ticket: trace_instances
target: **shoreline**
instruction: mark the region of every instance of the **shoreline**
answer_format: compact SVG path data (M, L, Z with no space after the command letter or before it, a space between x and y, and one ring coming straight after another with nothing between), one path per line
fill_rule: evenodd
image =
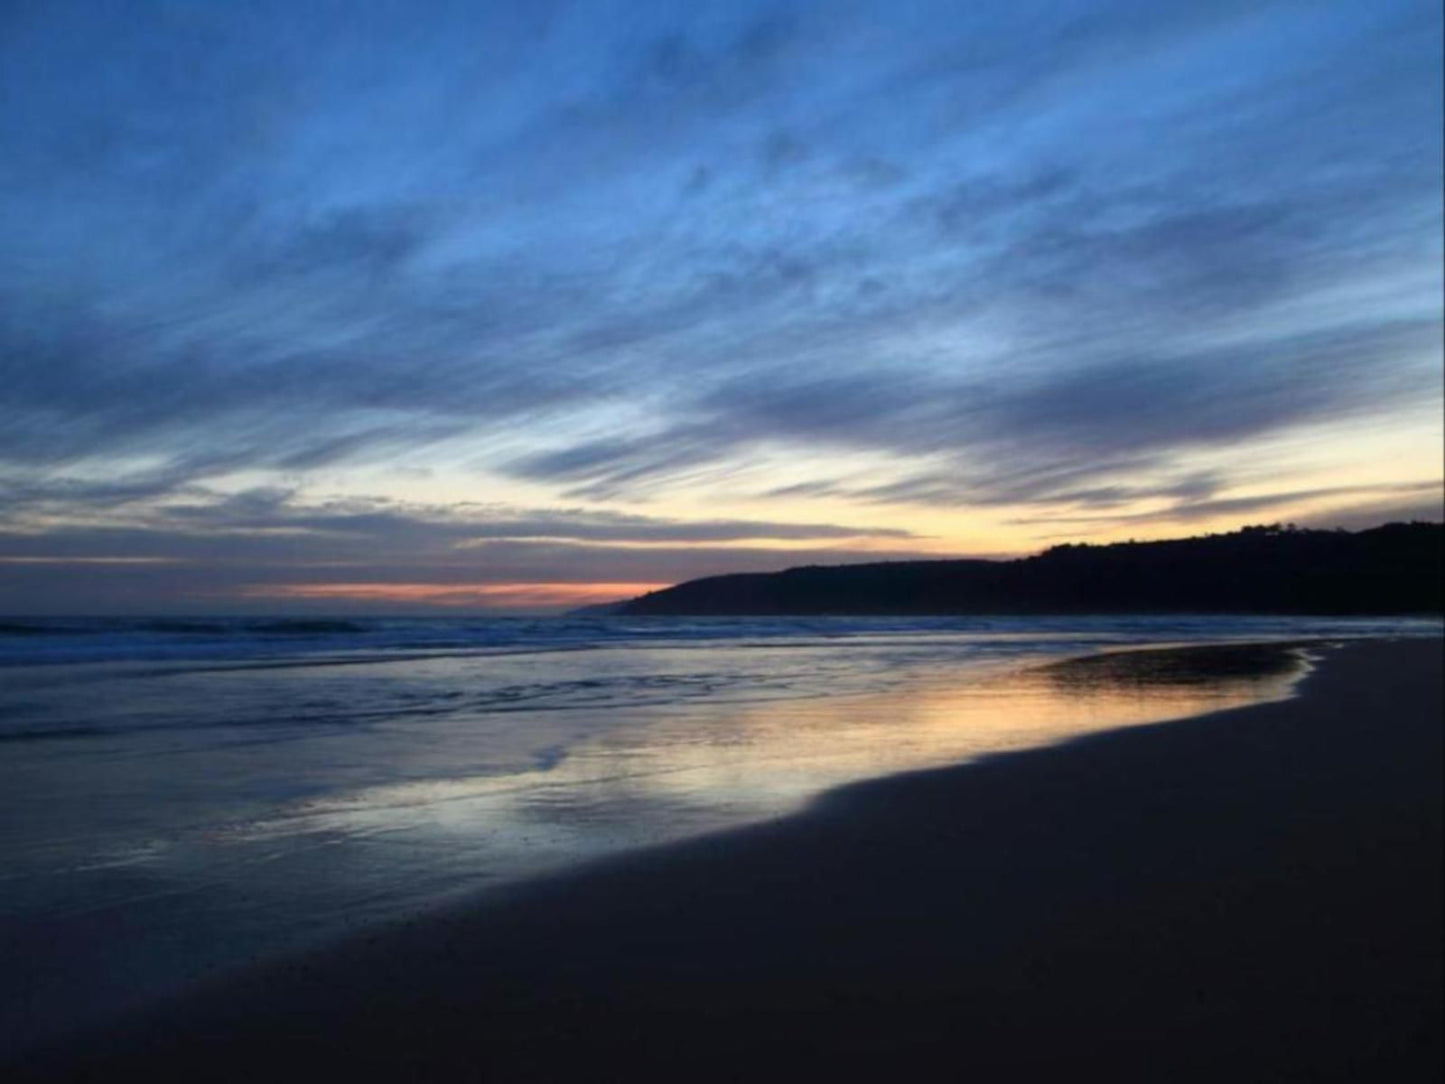
M1186 1079L1267 1068L1318 1074L1348 1066L1377 1073L1439 1063L1439 963L1439 640L1355 643L1331 652L1288 700L1081 737L1053 746L846 785L789 818L615 858L232 981L196 1000L29 1066L37 1078L64 1078L87 1063L102 1075L125 1069L165 1076L448 1075L465 1079L569 1079L588 1075L730 1077L882 1073L924 1064L951 1049L962 1074L1065 1071L1085 1065ZM1388 733L1369 730L1379 713L1401 717ZM1337 1000L1347 1020L1323 1026Z
M1178 641L1157 639L1129 644L1073 645L1073 650L989 661L969 660L907 679L904 694L865 687L830 696L819 691L766 708L722 708L712 739L740 736L752 753L683 755L676 765L652 764L651 768L703 769L756 767L735 779L742 798L731 814L709 818L696 811L723 808L729 792L702 784L692 826L673 830L666 818L635 809L633 839L614 839L599 850L576 852L524 872L513 868L520 855L501 853L495 866L478 865L475 851L457 864L455 877L442 865L456 852L438 850L418 872L460 881L480 869L489 871L485 886L394 906L361 922L341 920L302 939L291 935L309 916L274 908L271 926L242 931L249 944L232 945L223 923L214 923L203 940L188 922L203 913L181 906L172 916L114 906L108 920L47 920L44 913L9 928L0 946L12 973L0 999L0 1060L89 1033L264 967L321 952L362 935L513 891L538 879L571 873L600 862L792 815L834 787L924 768L958 764L1007 749L1038 748L1085 732L1165 721L1220 708L1287 696L1301 669L1289 641ZM209 900L212 907L249 911L250 881L237 877ZM687 783L650 792L644 775L641 792L663 806L672 798L686 806L695 797ZM502 804L499 822L471 817L480 832L525 812ZM577 784L595 787L584 761ZM182 938L193 947L189 954L167 948ZM1114 657L1102 666L1086 662L1099 653ZM627 726L645 735L645 719ZM549 772L542 785L557 785L558 776Z

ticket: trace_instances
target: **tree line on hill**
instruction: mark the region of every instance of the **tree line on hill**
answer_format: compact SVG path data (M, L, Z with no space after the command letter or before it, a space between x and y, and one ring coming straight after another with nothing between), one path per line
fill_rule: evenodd
M1442 524L1412 521L1358 531L1301 529L1288 524L1249 526L1235 532L1164 541L1058 545L1038 555L1014 560L957 559L798 567L775 573L719 575L685 582L611 607L610 612L628 615L906 615L1123 613L1434 614L1442 610Z

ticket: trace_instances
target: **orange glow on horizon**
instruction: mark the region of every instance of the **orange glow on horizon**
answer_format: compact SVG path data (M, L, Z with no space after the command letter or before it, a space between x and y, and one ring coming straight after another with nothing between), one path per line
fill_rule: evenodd
M242 592L248 598L339 600L363 602L403 603L450 607L480 606L492 608L564 608L623 600L668 586L662 583L502 583L480 584L378 583L260 584Z

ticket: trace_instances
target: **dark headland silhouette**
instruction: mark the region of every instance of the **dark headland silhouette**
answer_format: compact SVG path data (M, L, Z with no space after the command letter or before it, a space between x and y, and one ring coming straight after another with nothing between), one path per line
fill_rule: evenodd
M1232 533L1164 541L1058 545L1036 556L1012 560L959 559L800 567L774 573L722 575L693 580L598 610L627 616L898 615L1134 613L1424 614L1442 611L1442 525L1436 522L1391 523L1359 532L1302 529L1291 526L1251 526Z

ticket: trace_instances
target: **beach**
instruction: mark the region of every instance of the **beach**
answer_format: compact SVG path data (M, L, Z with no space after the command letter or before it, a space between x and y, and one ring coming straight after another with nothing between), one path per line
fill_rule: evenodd
M260 969L38 1056L12 1070L21 1079L303 1079L1033 1079L1085 1072L1142 1080L1435 1080L1440 1066L1441 642L1425 639L1331 647L1294 699L1080 738L1060 745L842 787L789 818L611 859L363 936L329 950Z
M419 618L333 621L96 619L33 621L0 633L0 919L0 1062L21 1049L92 1031L123 1015L258 965L301 957L339 941L605 859L789 816L839 786L1063 742L1079 736L1285 698L1303 671L1296 650L1235 651L1222 645L1438 635L1438 621L1162 615L1088 618L568 619ZM1199 667L1207 643L1236 660L1234 667ZM1183 654L1134 651L1167 644L1195 646ZM1189 660L1178 673L1141 660Z
M217 3L0 2L0 1082L809 1084L813 1081L1188 1084L1442 1080L1442 646L1445 642L1444 4L990 0Z

